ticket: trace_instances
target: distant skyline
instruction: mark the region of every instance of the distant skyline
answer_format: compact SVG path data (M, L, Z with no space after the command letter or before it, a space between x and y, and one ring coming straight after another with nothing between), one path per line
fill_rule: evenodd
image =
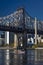
M23 7L27 10L26 11L31 15L29 16L36 17L41 20L43 20L43 0L0 0L0 17L6 16L12 13L18 9L16 8Z

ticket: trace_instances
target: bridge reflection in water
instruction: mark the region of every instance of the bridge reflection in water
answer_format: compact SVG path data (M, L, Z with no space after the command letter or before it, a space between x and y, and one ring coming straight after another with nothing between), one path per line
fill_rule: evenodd
M0 65L43 65L43 50L41 49L42 50L39 49L37 50L26 50L24 54L22 54L14 53L15 50L0 50Z

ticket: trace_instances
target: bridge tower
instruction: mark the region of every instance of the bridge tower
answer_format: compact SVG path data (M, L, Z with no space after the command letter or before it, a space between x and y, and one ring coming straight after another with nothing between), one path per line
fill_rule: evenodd
M23 24L24 29L23 38L23 43L24 49L26 49L27 43L27 33L25 29L25 21L26 23L25 14L25 9L23 7L23 22L24 26Z
M22 10L23 20L23 31L24 29L23 34L23 48L26 49L27 43L27 32L25 30L25 9L24 8L20 8L16 10L19 10L17 11Z

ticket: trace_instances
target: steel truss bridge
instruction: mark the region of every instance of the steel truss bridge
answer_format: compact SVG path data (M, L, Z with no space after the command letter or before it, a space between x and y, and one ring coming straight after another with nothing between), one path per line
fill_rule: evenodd
M18 9L17 10L17 11L9 15L4 17L0 17L0 30L3 31L10 31L18 33L21 32L19 33L23 32L22 33L26 31L28 33L33 33L34 35L35 31L34 33L35 27L35 18L31 17L26 11L24 8L20 8ZM37 19L37 33L39 34L43 34L43 22Z

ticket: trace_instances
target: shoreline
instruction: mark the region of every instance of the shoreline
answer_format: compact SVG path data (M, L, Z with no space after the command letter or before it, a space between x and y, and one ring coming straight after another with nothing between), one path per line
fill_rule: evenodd
M9 49L19 50L13 47L0 47L0 50L3 49L1 50L6 49L4 50L8 49L11 50ZM35 48L26 48L29 49L35 49L33 50L39 49L43 49L43 47L39 47Z
M37 49L43 49L43 47L37 47L39 48L34 48Z
M0 47L0 49L3 49L1 50L6 49L4 50L9 49L16 49L13 47Z

